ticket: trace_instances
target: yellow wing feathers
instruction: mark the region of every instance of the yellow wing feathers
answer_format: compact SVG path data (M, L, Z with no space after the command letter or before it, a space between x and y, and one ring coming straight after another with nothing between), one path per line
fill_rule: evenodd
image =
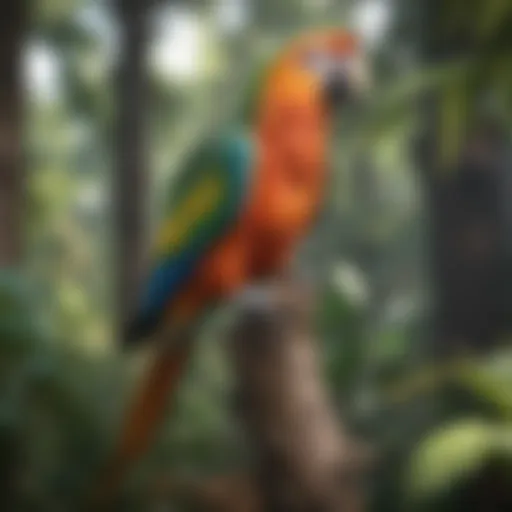
M187 234L191 232L191 228L199 219L213 211L222 199L224 188L223 183L219 176L212 175L205 177L191 189L188 192L168 218L158 232L154 248L154 252L157 256L168 255L178 250L182 246L186 239Z

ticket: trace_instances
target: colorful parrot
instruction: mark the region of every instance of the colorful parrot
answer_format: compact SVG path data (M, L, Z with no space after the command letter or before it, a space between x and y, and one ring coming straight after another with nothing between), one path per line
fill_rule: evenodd
M175 391L193 344L185 332L213 306L232 297L245 286L262 278L279 274L286 270L298 243L308 231L319 210L326 182L327 154L331 120L334 109L359 91L362 78L361 53L355 36L340 29L328 29L298 37L275 59L265 74L265 80L258 95L251 126L244 131L238 129L218 135L207 143L191 160L177 180L166 216L156 238L153 261L137 315L129 334L131 343L152 337L157 332L170 332L173 343L157 346L157 354L142 391L126 418L121 436L103 484L111 494L120 483L129 465L147 449L156 427L162 419L169 396Z

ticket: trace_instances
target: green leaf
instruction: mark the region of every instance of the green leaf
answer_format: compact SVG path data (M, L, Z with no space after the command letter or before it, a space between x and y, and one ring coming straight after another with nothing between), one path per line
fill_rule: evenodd
M510 15L512 11L512 5L509 0L486 0L482 6L483 12L480 17L476 16L474 19L477 24L477 30L478 34L482 39L486 39L493 35L507 19L510 19Z
M409 487L410 497L414 499L437 495L447 490L453 485L478 471L496 450L503 446L509 447L510 443L509 437L505 435L504 428L478 419L464 419L442 428L432 434L421 443L413 455L409 468ZM507 428L509 436L511 431Z
M451 169L458 158L466 124L467 124L468 107L468 95L463 83L446 89L441 96L440 102L441 106L439 131L440 135L440 144L439 163L441 169Z
M427 69L414 70L392 85L385 87L380 91L376 91L373 99L368 102L363 113L358 113L358 130L354 131L358 148L365 148L377 138L394 129L399 125L409 121L414 115L419 100L428 92L439 90L444 90L449 87L455 89L464 83L475 64L470 58Z
M460 373L458 381L468 389L488 402L493 404L498 408L505 418L512 418L512 395L511 391L512 387L512 350L509 349L493 355L490 359L464 368Z
M426 395L436 392L444 386L447 382L451 381L469 366L473 364L471 360L462 359L440 364L440 363L424 365L413 373L391 384L384 392L385 400L391 404L400 404L423 397Z
M417 399L428 394L439 391L448 381L464 388L497 408L504 418L508 419L512 418L512 397L510 391L512 387L512 350L508 349L496 353L486 359L461 358L442 364L427 365L414 373L394 383L385 391L384 395L389 402L395 404Z

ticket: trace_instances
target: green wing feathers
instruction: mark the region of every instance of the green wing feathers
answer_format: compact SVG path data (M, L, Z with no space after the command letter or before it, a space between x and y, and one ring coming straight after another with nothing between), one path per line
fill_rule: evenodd
M240 134L223 137L209 143L193 156L174 186L165 217L156 236L152 253L152 266L145 286L137 316L131 330L131 339L148 335L159 322L166 307L185 286L209 250L237 221L243 209L250 182L253 154L249 137Z

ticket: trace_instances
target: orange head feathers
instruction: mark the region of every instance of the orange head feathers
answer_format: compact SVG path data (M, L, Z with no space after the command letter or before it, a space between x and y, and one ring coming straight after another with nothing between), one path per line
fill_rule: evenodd
M260 101L260 115L287 105L292 105L327 111L334 106L357 95L364 79L364 72L358 40L352 33L339 29L314 31L298 37L281 53L270 68Z
M353 34L341 29L315 31L301 36L291 42L277 58L269 69L259 101L257 115L257 130L260 138L270 142L291 160L310 167L321 164L317 160L325 156L325 145L329 129L329 119L331 111L357 95L362 86L363 72L361 53L357 39Z

